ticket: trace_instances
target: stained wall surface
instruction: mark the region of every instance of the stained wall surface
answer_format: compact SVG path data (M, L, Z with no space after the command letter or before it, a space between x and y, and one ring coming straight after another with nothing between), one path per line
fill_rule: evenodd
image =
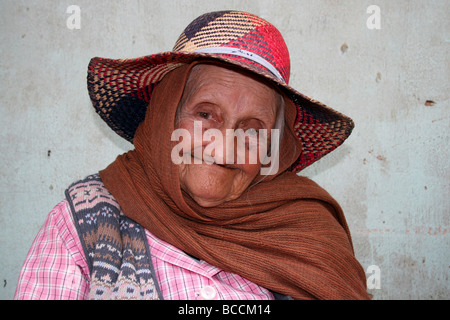
M342 205L352 232L356 254L367 273L373 299L449 299L450 248L449 227L450 195L449 142L450 0L371 0L333 1L329 0L227 1L198 0L184 1L131 0L127 1L86 0L0 1L0 227L0 299L12 299L21 266L36 234L53 206L63 199L65 188L72 182L106 167L118 155L132 148L130 144L114 134L93 111L86 91L86 71L91 57L129 58L170 50L185 26L200 14L213 10L236 9L252 12L272 22L284 35L291 54L291 85L307 95L319 100L352 117L356 124L355 130L343 146L302 172L327 189ZM73 12L67 10L71 4L80 7L80 29L70 29L67 24ZM371 11L370 5L376 5L379 10Z

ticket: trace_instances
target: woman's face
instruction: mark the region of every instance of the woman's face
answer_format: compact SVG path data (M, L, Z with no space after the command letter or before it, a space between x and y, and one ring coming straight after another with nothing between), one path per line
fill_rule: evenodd
M193 69L188 80L182 97L177 115L176 128L187 130L192 138L190 147L187 156L191 161L180 164L179 176L181 188L186 192L201 206L210 207L238 198L246 189L258 174L261 167L261 162L258 155L255 160L249 161L250 153L255 152L261 147L261 140L255 139L263 136L254 135L261 129L266 129L268 134L265 143L269 148L270 132L275 123L277 112L281 99L279 94L271 87L253 78L232 70L212 65L197 65ZM223 142L213 148L207 146L215 139L207 140L194 140L194 126L198 135L199 125L203 133L211 128L222 134ZM245 153L243 162L242 155L238 155L238 138L227 139L227 135L240 128L247 133L244 137ZM203 155L203 159L198 159L198 154ZM255 150L255 140L258 145ZM198 152L193 152L196 147Z

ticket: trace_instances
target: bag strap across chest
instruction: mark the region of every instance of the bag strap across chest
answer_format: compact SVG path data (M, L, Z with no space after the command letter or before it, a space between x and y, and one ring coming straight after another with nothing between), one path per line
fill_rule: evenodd
M95 174L72 184L66 191L66 197L69 203L88 264L91 277L90 282L89 299L147 299L160 299L161 295L158 285L154 277L154 272L144 228L125 216L117 202L104 186L99 175Z

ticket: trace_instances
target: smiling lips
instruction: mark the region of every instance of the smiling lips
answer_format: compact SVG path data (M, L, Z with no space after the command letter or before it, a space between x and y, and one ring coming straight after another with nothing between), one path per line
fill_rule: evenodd
M213 159L215 158L211 157L212 160L208 161L203 160L205 159L196 158L192 153L191 155L192 163L195 164L197 164L196 160L200 160L202 161L201 164L214 165L216 165L225 169L232 170L237 169L234 165L230 164L224 164L218 163Z

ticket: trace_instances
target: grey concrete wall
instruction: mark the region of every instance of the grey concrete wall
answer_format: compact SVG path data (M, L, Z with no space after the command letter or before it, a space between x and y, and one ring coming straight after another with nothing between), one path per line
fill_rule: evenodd
M252 12L269 20L283 32L291 54L292 66L291 86L349 115L355 120L356 127L352 135L343 146L303 172L327 189L341 204L345 211L353 236L357 255L368 275L374 299L448 299L450 262L449 219L450 204L449 135L449 91L450 1L400 0L360 0L356 1L306 0L213 1L209 0L175 1L138 0L120 1L55 0L37 1L26 0L16 1L0 0L0 165L0 299L12 299L20 268L35 236L51 208L63 198L63 190L73 181L100 170L132 146L111 132L92 110L86 89L86 68L90 58L96 56L115 58L136 57L171 49L178 36L189 22L204 12L225 9L237 9ZM71 5L79 5L81 18L80 29L69 29L66 22L71 15L65 11ZM366 22L376 23L366 9L375 4L380 10L380 29L370 29Z

